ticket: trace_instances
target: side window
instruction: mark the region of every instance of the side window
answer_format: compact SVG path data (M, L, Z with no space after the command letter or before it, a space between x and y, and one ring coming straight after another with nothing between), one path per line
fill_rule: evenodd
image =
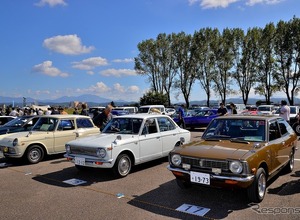
M93 126L93 125L92 121L86 118L78 118L77 120L76 118L77 128L92 128Z
M269 125L269 141L275 140L279 138L280 138L280 134L278 126L276 122L271 122Z
M145 125L144 129L143 130L143 134L150 134L157 133L157 131L156 120L153 118L149 119L147 119Z
M288 123L285 123L287 122L283 119L279 119L281 120L278 120L278 122L280 129L281 135L283 136L288 134L288 128L287 130Z
M160 131L161 132L173 130L175 129L175 125L173 124L169 118L158 118L157 121L158 119L158 123Z
M71 120L61 120L58 127L58 130L74 130L75 126L74 128L74 122Z

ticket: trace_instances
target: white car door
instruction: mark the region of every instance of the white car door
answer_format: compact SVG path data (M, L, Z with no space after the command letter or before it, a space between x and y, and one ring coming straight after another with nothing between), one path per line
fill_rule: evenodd
M163 156L167 156L171 150L173 150L174 147L176 143L179 139L178 136L178 132L175 125L171 122L169 118L165 117L159 117L161 118L157 118L158 123L161 136L162 144L162 152Z
M144 125L143 131L140 137L140 161L143 162L151 160L162 157L162 142L158 128L156 119L154 118L150 118L152 119L147 119L145 124Z
M76 138L76 134L74 125L74 121L69 119L64 119L59 121L59 125L54 133L55 142L54 140L54 148L56 153L61 152L65 152L65 145L68 141L75 140Z

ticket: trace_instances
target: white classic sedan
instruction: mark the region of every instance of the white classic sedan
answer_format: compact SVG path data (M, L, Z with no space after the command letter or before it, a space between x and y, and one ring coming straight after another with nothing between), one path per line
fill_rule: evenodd
M96 127L89 116L73 115L48 115L46 116L40 116L40 117L32 129L33 130L1 135L0 140L0 150L6 158L23 158L32 164L40 162L46 154L56 154L65 152L65 145L68 141L91 135L100 134L99 128Z
M85 167L104 168L111 168L116 177L124 177L128 175L133 165L141 164L142 163L167 156L174 147L179 146L183 143L189 143L191 139L191 135L189 131L181 128L167 115L155 114L134 114L130 115L118 116L112 119L105 127L101 134L88 137L68 142L66 145L66 153L64 156L70 161L74 163L79 170Z

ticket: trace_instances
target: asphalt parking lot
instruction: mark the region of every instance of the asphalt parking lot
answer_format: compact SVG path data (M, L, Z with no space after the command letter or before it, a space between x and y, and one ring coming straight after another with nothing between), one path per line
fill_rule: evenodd
M0 169L0 185L1 210L0 219L106 219L231 219L300 219L300 154L298 149L295 156L295 167L293 172L288 174L281 173L269 182L265 199L259 204L250 204L243 191L235 190L214 189L197 186L187 190L182 190L177 187L174 176L166 168L168 163L166 158L134 167L132 173L121 179L115 179L109 170L98 170L92 169L79 172L73 165L60 155L53 157L49 157L44 161L34 165L30 165L14 162L7 162L4 158L0 158L0 164L5 166ZM199 138L202 134L201 130L196 130L191 133L194 139ZM200 211L206 212L202 218Z

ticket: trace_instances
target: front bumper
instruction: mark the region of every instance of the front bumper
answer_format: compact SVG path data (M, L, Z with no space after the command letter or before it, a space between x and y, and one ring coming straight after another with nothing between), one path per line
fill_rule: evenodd
M211 181L212 185L220 186L224 185L234 185L238 187L245 188L249 186L253 181L255 176L251 174L251 175L244 177L229 176L225 176L213 174L209 174L210 176ZM190 171L179 168L175 168L168 165L167 167L176 177L180 179L184 179L186 181L190 181Z
M21 158L23 156L24 152L19 152L17 148L15 147L10 147L0 146L0 151L2 152L3 156L7 157L8 158Z
M112 159L106 160L98 158L84 157L81 155L74 155L64 154L64 157L68 159L67 160L75 164L76 165L87 167L100 168L112 168L114 164L114 160ZM78 158L84 159L84 162L80 163L76 163L75 160L76 156Z

